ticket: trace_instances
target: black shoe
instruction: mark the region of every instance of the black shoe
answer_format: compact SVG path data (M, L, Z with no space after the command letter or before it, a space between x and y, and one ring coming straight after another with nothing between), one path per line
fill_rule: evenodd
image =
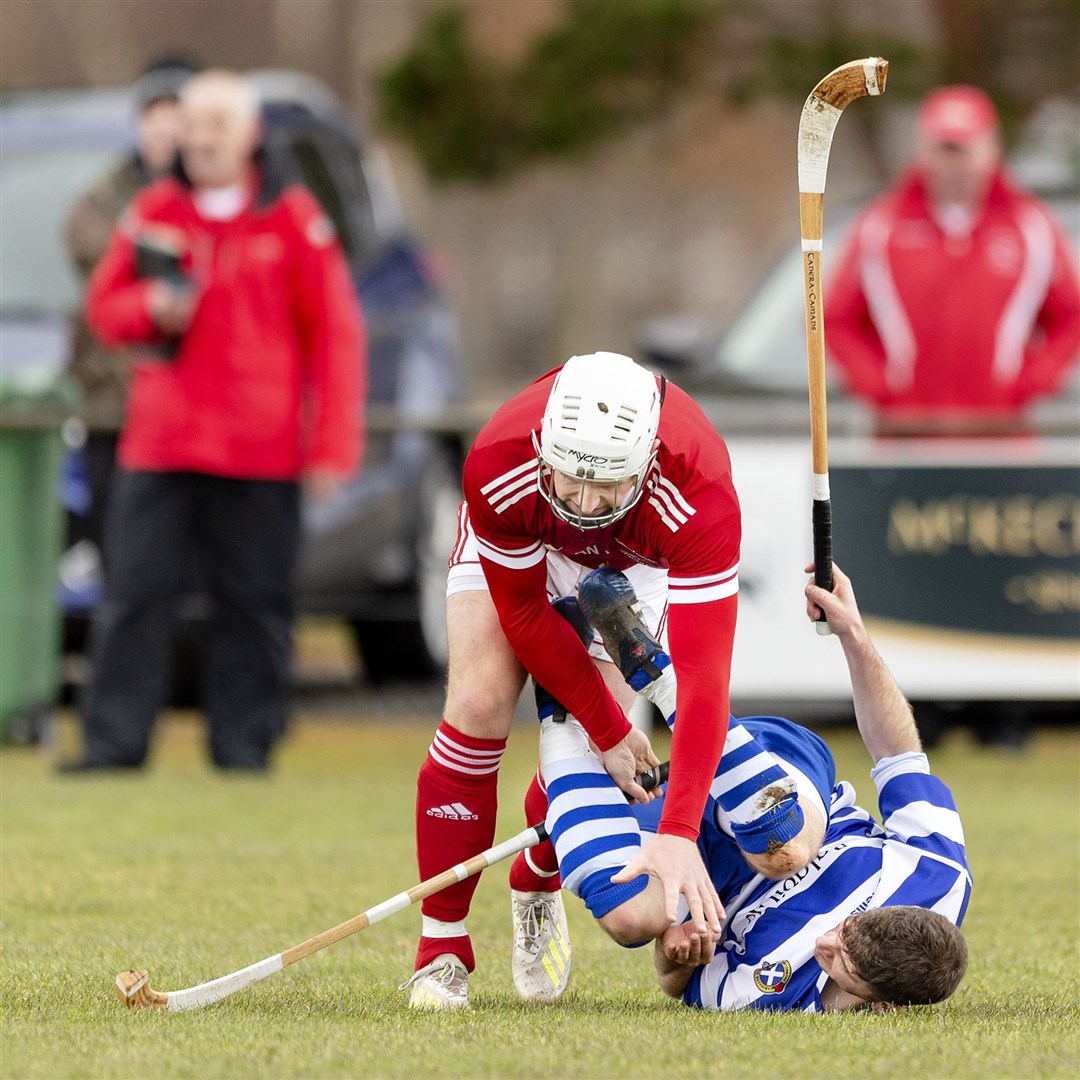
M659 678L671 659L644 624L636 595L629 580L623 573L605 567L590 572L581 582L578 591L578 603L588 622L600 634L609 655L618 666L624 678L633 689L639 691Z
M144 763L101 762L83 758L58 763L54 770L57 775L82 775L98 773L132 773L142 769Z
M587 648L591 645L594 637L592 628L588 623L574 596L565 596L552 601L552 607L558 614L568 621L576 632L583 645ZM538 717L542 720L552 715L557 722L564 722L568 711L547 691L534 680L534 693Z

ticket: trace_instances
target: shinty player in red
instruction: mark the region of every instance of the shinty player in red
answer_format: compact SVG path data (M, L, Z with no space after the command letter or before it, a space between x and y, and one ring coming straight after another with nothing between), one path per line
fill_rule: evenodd
M491 845L495 832L498 768L527 673L583 727L593 745L593 766L638 801L648 801L634 776L658 762L647 737L626 720L636 694L596 637L588 649L550 600L573 592L589 571L605 565L624 572L634 586L643 619L654 638L665 636L679 686L669 785L658 837L644 852L632 844L623 852L626 869L610 882L611 870L586 878L583 897L602 926L621 942L651 939L672 924L681 892L700 931L719 928L723 911L695 846L702 812L723 747L729 719L729 675L737 606L740 514L725 444L689 395L622 355L602 352L576 357L536 380L498 410L476 439L464 466L464 495L447 592L449 678L443 718L418 776L416 832L420 877L425 878ZM555 851L548 843L518 856L511 870L515 940L513 974L518 993L531 1001L554 1001L564 992L570 973L570 949ZM441 1009L468 1006L468 975L476 963L464 923L476 885L475 876L423 901L423 927L410 986L410 1006ZM539 770L524 800L528 821L544 819L548 799ZM596 865L609 865L620 838L615 835ZM624 903L649 889L652 905Z

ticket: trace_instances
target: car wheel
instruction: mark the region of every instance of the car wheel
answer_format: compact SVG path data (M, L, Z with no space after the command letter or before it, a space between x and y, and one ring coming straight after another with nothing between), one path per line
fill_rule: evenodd
M448 649L445 620L445 598L447 578L447 561L456 538L458 509L461 501L460 473L455 460L448 453L433 458L426 470L420 486L420 517L416 545L416 618L406 620L355 620L351 623L369 681L375 684L393 681L431 678L445 671L448 661Z

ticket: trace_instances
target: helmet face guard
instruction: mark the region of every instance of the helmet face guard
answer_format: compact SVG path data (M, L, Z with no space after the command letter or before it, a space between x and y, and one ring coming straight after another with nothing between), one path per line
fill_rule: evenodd
M656 458L656 443L663 392L654 375L626 356L605 351L571 357L556 375L546 404L539 433L532 433L539 464L538 487L558 518L581 530L606 528L627 514L640 498ZM600 508L596 514L585 510L586 504Z
M585 531L605 528L624 517L639 501L645 489L645 482L656 459L656 453L652 452L637 473L620 478L595 478L595 471L580 465L574 474L556 468L544 459L537 434L532 433L538 460L538 488L557 518L576 528ZM607 508L595 514L587 514L581 509L585 504L587 490L604 492L607 496L603 501ZM577 485L577 511L556 493L556 475L561 476L567 485ZM632 481L630 486L619 502L619 490L628 482Z

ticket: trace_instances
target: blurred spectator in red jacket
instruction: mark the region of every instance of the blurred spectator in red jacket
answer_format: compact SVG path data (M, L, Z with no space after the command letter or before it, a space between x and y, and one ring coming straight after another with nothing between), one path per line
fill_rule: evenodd
M130 205L89 283L85 309L92 329L107 346L133 342L137 349L106 534L106 596L94 629L91 678L81 707L86 755L68 769L138 767L146 758L153 721L164 700L172 609L189 559L194 558L214 604L210 650L203 685L212 759L218 767L262 770L285 727L293 597L300 530L300 484L315 498L330 498L360 462L365 342L360 313L344 257L329 221L306 188L282 184L260 152L260 108L250 84L228 71L209 71L191 78L181 89L180 157L176 174L151 184Z
M1003 431L1019 427L1023 411L1035 398L1059 391L1080 351L1080 287L1066 236L1038 199L1015 184L1002 166L997 110L983 92L967 85L939 88L927 97L918 116L918 152L911 170L863 213L854 224L837 272L828 284L827 344L851 392L876 406L882 431Z

